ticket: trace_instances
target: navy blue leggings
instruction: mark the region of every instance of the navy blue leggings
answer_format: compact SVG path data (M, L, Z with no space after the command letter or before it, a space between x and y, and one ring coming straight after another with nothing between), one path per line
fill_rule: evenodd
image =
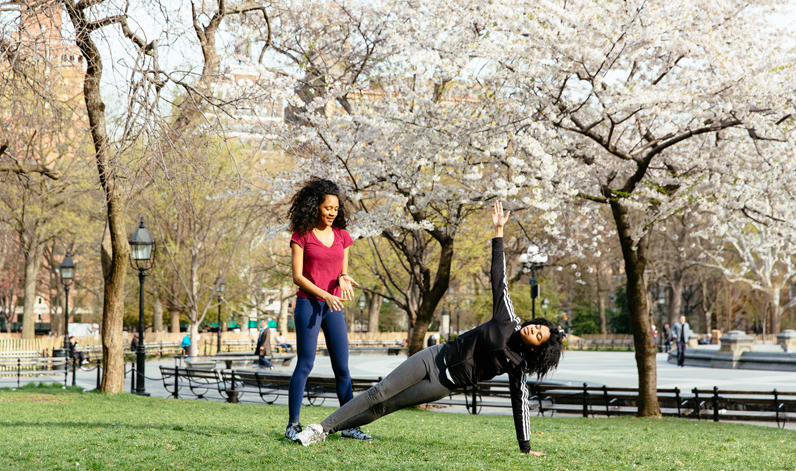
M335 377L336 393L341 406L351 400L353 396L351 379L348 366L349 356L349 350L346 326L343 311L330 311L325 302L315 299L297 298L294 314L296 336L297 362L289 384L289 424L299 423L300 411L307 378L313 368L316 354L319 331L323 330Z

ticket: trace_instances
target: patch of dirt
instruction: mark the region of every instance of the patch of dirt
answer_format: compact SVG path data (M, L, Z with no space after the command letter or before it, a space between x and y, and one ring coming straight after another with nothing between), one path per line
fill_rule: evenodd
M32 394L16 393L18 394L7 395L0 397L0 402L65 402L69 399L61 397L45 394Z
M448 407L444 405L426 404L423 404L415 406L418 409L423 410L442 409Z

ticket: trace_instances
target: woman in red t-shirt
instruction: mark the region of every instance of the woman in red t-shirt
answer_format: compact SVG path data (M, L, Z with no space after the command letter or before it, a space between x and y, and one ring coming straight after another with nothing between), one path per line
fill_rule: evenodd
M347 275L348 263L348 248L353 242L346 229L346 214L341 190L336 184L313 176L293 198L288 215L290 219L293 281L299 286L294 314L297 354L297 363L289 384L289 419L285 434L286 438L293 440L302 429L300 423L300 409L307 378L314 366L319 330L323 330L335 377L336 392L341 406L351 400L353 396L351 380L348 365L348 343L346 326L341 303L354 298L353 285L359 285ZM369 440L370 437L357 428L342 431L342 437Z

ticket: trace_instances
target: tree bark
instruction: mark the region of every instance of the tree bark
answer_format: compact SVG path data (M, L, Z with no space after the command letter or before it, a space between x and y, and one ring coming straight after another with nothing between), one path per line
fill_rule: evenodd
M647 306L645 281L643 277L647 262L646 255L646 245L648 236L645 236L634 246L627 208L618 200L612 200L610 204L615 222L625 264L627 279L627 296L635 347L635 355L638 373L638 417L661 416L657 395L657 376L656 353Z
M199 342L198 322L191 322L189 329L191 339L190 354L191 357L197 357L199 349L198 340Z
M439 237L437 239L440 245L440 250L439 261L436 275L433 286L424 293L421 304L418 308L414 324L411 330L411 335L408 350L408 355L411 356L421 351L424 347L424 342L428 327L434 315L437 306L447 291L449 284L453 256L454 240L452 237ZM422 275L426 278L430 276L427 271Z
M24 299L23 316L21 333L23 339L31 339L35 338L35 334L34 325L37 320L34 311L37 294L37 278L41 265L43 253L43 245L36 240L36 235L32 234L28 239L25 256L25 278L23 282L24 290Z
M102 261L104 284L104 292L102 326L103 370L101 392L113 394L124 392L124 364L122 346L122 333L124 302L124 285L129 248L125 224L125 206L117 169L118 164L112 157L106 129L105 106L100 91L103 67L100 54L90 35L94 28L84 11L71 0L62 0L74 27L76 43L86 61L86 71L83 84L83 92L100 183L105 197L107 224L102 246Z
M779 290L774 289L772 294L771 307L771 314L770 333L775 336L780 333L781 323L782 306L780 304L780 298L781 298Z
M669 282L671 291L671 297L669 307L669 324L672 325L680 320L679 318L682 313L682 308L683 286L684 282L682 276L682 272L678 270L673 270L670 276Z
M381 306L383 298L381 295L374 293L366 296L367 302L368 333L374 333L379 332L379 322Z
M602 281L602 276L603 272L599 263L596 268L596 277L598 309L599 319L600 323L599 330L600 334L605 334L607 331L606 304L605 287Z
M160 298L157 286L154 291L153 310L153 332L164 332L163 319L163 304Z
M170 307L168 311L170 318L170 333L180 333L180 311L178 308Z

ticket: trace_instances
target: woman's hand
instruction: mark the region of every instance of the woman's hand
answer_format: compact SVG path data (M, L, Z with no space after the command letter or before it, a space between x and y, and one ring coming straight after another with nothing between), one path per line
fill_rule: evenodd
M503 237L503 228L506 223L509 219L510 211L507 211L504 216L502 204L498 199L493 203L492 214L493 226L495 230L495 237Z
M330 311L337 311L342 310L343 306L342 303L342 299L336 296L326 293L323 297L323 299L329 307Z
M353 300L354 296L353 285L358 287L360 286L354 279L347 275L341 275L338 280L341 288L341 296L342 300Z

